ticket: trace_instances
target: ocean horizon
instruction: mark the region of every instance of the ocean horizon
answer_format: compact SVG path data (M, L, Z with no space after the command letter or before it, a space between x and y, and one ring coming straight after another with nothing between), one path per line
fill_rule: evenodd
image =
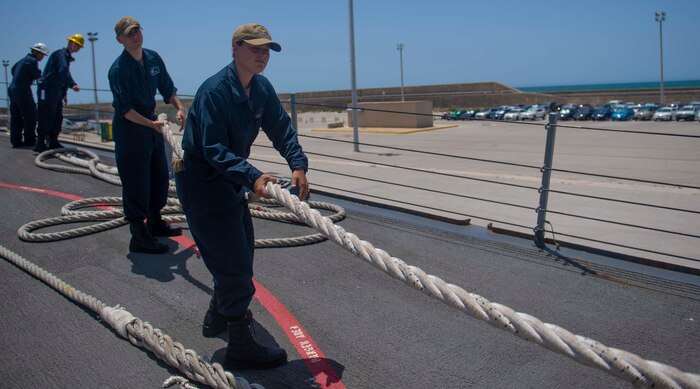
M545 92L568 91L595 90L635 89L655 89L660 88L660 84L659 80L654 82L642 82L620 83L594 84L567 85L549 86L521 87L515 87L515 88L524 92ZM686 80L682 81L664 81L664 88L691 87L700 87L700 80Z

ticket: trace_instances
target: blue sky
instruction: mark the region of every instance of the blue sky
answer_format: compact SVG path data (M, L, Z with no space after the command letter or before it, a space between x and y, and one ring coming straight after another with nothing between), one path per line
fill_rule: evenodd
M649 0L530 1L384 0L354 0L357 88L400 86L400 67L397 43L404 43L404 82L406 86L471 82L498 81L515 87L649 81L659 80L659 25L654 20L654 11L663 10L668 14L663 27L664 45L664 77L667 81L700 79L700 53L695 42L700 35L700 0L657 1ZM114 37L114 24L122 15L136 17L144 28L144 47L159 51L181 95L194 94L201 82L231 61L230 41L233 30L242 23L257 22L264 24L283 48L281 53L273 53L265 74L279 92L302 92L350 88L348 0L188 1L49 1L15 0L4 2L0 16L0 58L15 62L25 55L29 46L36 42L45 42L52 50L66 46L65 38L74 33L100 32L95 46L98 89L108 89L107 70L122 49ZM93 88L91 49L86 40L86 48L76 54L71 69L74 78L82 88ZM93 91L84 90L78 93L69 92L69 103L93 102ZM111 101L111 93L99 94L101 101Z

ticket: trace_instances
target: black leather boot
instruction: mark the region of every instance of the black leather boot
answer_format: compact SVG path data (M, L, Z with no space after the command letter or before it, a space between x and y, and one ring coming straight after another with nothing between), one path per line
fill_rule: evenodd
M34 145L33 151L36 152L40 153L47 150L47 146L45 142L45 137L43 136L38 136Z
M244 317L233 319L229 318L228 326L229 342L227 347L224 365L225 369L267 369L281 366L287 362L287 354L284 349L276 347L266 347L257 343L253 337L251 322L252 318L252 314L249 309Z
M55 141L51 141L48 146L49 149L57 149L64 148L64 146L56 140Z
M150 233L142 221L133 221L129 223L131 235L132 235L130 242L129 249L130 252L137 252L157 254L166 253L168 250L168 246L156 240Z
M178 227L173 227L167 222L162 219L160 215L148 217L147 223L147 227L149 231L152 236L166 236L164 237L178 236L182 234L182 229Z
M48 148L51 149L55 149L64 148L64 147L58 140L58 134L54 134L56 135L49 135L49 141Z
M210 301L209 306L204 318L202 332L203 336L208 338L215 337L220 334L226 330L228 326L228 322L227 318L219 313L217 309L217 304L215 294Z

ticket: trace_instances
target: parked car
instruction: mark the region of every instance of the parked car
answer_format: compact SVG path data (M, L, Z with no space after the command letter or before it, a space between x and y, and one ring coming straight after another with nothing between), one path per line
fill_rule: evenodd
M691 120L695 120L696 113L700 110L700 106L694 105L685 105L679 109L676 113L675 119L676 121L685 120L683 121Z
M522 120L527 120L544 119L544 118L546 114L546 110L542 107L536 106L538 107L532 107L530 108L526 111L521 113L520 118Z
M476 119L487 119L489 115L490 114L497 109L493 108L486 108L486 109L479 111L475 116Z
M696 111L695 119L696 121L700 121L700 111L698 111L697 113Z
M444 114L443 114L441 118L444 120L457 120L457 117L461 114L462 110L451 110L451 111Z
M577 108L575 113L572 118L575 120L590 120L593 109L594 108L589 105L582 105Z
M595 107L591 114L591 119L594 120L607 120L611 118L612 112L612 108L608 105L602 105Z
M668 121L672 120L675 115L676 111L676 109L672 107L665 107L661 108L655 112L652 118L655 121Z
M626 121L632 119L634 116L634 110L626 106L622 106L624 107L619 107L615 109L611 115L611 119L614 121Z
M475 109L468 109L470 110L465 110L460 113L457 118L459 120L465 120L474 119L476 114L479 111Z
M651 120L655 111L657 109L651 106L643 106L636 111L634 116L633 117L634 120Z
M521 108L514 108L505 113L504 117L502 118L505 120L520 120L521 118L521 114L526 111L525 110Z
M577 106L571 104L567 104L562 106L559 112L559 119L562 120L566 120L573 119L574 115L575 115L577 110Z
M508 106L503 105L498 107L487 116L489 117L487 118L500 120L503 119L503 116L508 109Z

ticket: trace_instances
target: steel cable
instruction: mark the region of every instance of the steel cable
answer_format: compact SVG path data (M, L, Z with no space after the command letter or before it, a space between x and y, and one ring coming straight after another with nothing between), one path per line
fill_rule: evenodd
M629 181L634 182L651 184L690 189L700 189L700 186L695 186L687 185L665 182L646 180L631 178L599 174L595 173L575 171L562 169L550 168L549 170L553 172L566 173L596 177L613 179Z
M537 190L540 188L516 184L507 183L459 175L439 172L397 165L388 164L379 162L362 160L315 152L305 151L305 154L319 156L353 162L360 162L373 165L393 168L417 172L462 179L481 182L485 182L495 184L533 190ZM256 145L265 148L273 148L272 146L266 145Z
M461 213L446 209L442 209L418 204L398 200L390 198L362 193L346 189L343 189L316 183L313 186L339 191L382 200L389 201L401 204L415 206L421 208L429 209L439 211L456 215L470 217L503 224L527 229L531 229L531 226L526 226L484 217L475 215Z
M631 246L622 244L605 241L592 238L575 235L564 233L557 231L557 235L569 237L586 241L604 244L622 248L635 250L665 256L688 260L698 262L700 259L694 258L673 254ZM564 245L568 245L568 242L560 242ZM585 250L587 249L583 248Z
M537 166L500 161L469 157L455 155L449 154L410 149L392 146L374 144L359 142L357 144L363 146L368 146L388 149L392 150L405 151L420 154L466 160L482 162L527 168L540 170L542 166ZM353 141L320 137L309 135L300 134L297 136L313 139L351 144L355 144Z
M674 231L667 230L658 228L648 227L633 224L629 223L617 222L615 221L574 214L547 209L540 209L537 211L545 211L548 213L561 215L571 217L599 222L604 223L636 228L645 230L665 233L669 234L689 237L696 238L700 238L700 235L686 233Z
M643 131L625 130L617 129L601 128L593 127L577 126L565 125L558 123L556 128L562 128L582 130L600 131L605 132L621 133L625 133L641 135L651 135L673 137L680 137L689 138L700 139L699 135L680 134L672 133L647 132Z
M393 182L349 174L336 172L322 169L314 169L314 172L321 172L339 176L352 178L396 186L424 191L432 193L439 194L461 198L487 202L502 205L535 211L533 207L509 203L493 200L458 194L451 192L442 191L435 189L431 189ZM285 163L257 158L249 158L252 160L281 165Z
M583 194L579 194L571 192L556 190L549 189L548 191L551 193L555 193L579 197L620 203L647 207L660 209L664 209L674 211L687 213L700 214L700 211L697 211L673 207L651 204L637 202L626 200L622 200L602 197L590 195Z

